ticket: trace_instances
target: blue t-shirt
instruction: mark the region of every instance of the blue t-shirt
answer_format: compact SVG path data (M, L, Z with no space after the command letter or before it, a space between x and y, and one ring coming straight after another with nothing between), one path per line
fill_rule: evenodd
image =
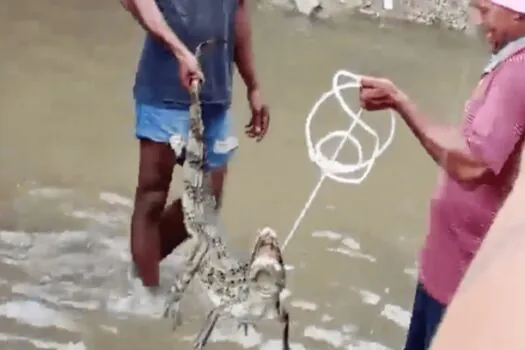
M201 92L201 102L220 105L228 107L231 102L235 32L234 23L238 0L156 0L157 5L171 28L192 53L200 43L213 38L226 40L225 44L211 45L204 50L200 59L200 63L205 79ZM187 108L190 104L190 98L188 93L180 83L178 61L163 42L147 33L145 40L135 79L133 91L135 100L139 103L168 108Z

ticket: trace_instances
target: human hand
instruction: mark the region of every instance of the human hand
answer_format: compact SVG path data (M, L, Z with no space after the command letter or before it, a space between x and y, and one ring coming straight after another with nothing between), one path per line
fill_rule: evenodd
M248 92L248 96L247 96L252 116L249 123L245 127L245 132L247 136L251 138L255 138L257 142L261 141L265 136L269 128L270 118L269 109L267 105L263 104L260 95L259 89L255 89Z
M202 81L204 80L204 76L202 72L198 61L194 54L185 49L183 53L176 56L178 60L179 64L179 77L183 86L189 91L191 90L191 84L193 80L197 79Z
M361 84L359 92L360 104L363 109L370 111L382 110L396 107L404 95L403 94L392 81L384 78L380 78L363 76L361 79Z

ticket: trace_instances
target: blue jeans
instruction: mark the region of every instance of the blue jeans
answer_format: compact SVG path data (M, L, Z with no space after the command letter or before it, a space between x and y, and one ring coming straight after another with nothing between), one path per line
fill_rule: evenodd
M208 169L219 168L227 164L238 146L237 138L233 134L233 130L229 110L220 105L202 104L202 115L204 126L204 135L206 154L206 166ZM168 143L171 136L178 134L187 139L189 128L189 109L176 109L160 108L135 102L136 124L136 137L162 143Z
M418 283L416 290L412 314L410 325L404 350L426 350L430 347L432 339L435 333L447 306L440 303L429 295L425 290L422 284Z

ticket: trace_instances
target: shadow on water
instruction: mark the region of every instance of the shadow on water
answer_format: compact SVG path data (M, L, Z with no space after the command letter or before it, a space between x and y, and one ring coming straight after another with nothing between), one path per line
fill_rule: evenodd
M67 0L0 1L0 181L0 347L6 349L115 349L190 348L189 336L195 333L204 313L198 291L185 300L186 324L176 333L171 333L169 324L151 315L152 306L129 294L127 237L137 166L137 147L134 139L131 87L141 42L141 31L114 2ZM245 252L251 245L257 227L272 226L285 238L320 173L308 160L303 133L305 118L314 101L329 87L332 74L341 67L358 73L390 76L425 109L442 121L456 122L471 86L475 83L486 56L479 44L458 34L396 23L380 23L353 16L326 25L287 17L278 9L267 7L253 12L256 63L266 98L272 107L273 125L266 141L258 146L241 137L241 147L232 164L224 206L223 220L234 248ZM415 260L426 226L427 199L434 183L434 167L404 125L398 124L395 141L361 186L351 186L326 181L285 254L291 270L287 303L291 304L293 349L400 349L406 331L415 277ZM224 323L209 349L230 348L278 349L277 331L269 324L245 337ZM348 122L332 100L321 109L315 124L317 138L330 130L344 129ZM239 131L249 116L241 83L237 80L233 110ZM381 114L364 116L383 138L388 134L388 123ZM164 286L174 275L180 258L174 256L162 266ZM348 147L343 150L342 159L353 159L356 151ZM355 106L355 95L348 98Z

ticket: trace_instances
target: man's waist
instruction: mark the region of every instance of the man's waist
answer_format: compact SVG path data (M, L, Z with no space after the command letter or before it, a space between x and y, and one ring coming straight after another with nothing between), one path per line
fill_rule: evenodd
M143 57L140 63L136 74L134 86L134 94L139 98L159 101L168 100L172 100L176 102L190 103L190 98L188 93L181 84L179 74L179 68L177 60L171 56L168 56L163 59L151 57ZM233 79L233 73L231 65L227 62L222 63L216 62L213 65L204 67L203 71L205 78L201 91L201 102L206 103L230 103Z
M419 264L419 278L425 289L432 297L441 303L447 305L450 301L473 258L472 254L464 254L456 243L451 238L448 242L442 241L448 237L441 237L430 234L428 235L424 246L420 253Z
M420 257L420 276L426 287L440 302L448 303L448 299L456 289L462 277L479 249L484 238L492 222L491 210L486 208L481 210L466 206L460 209L443 201L434 199L431 204L429 230Z
M162 108L175 109L188 109L191 103L189 95L184 91L179 91L178 93L174 93L173 89L160 89L149 86L136 84L133 89L133 98L139 103ZM205 93L201 93L201 104L220 107L226 109L230 107L231 103L231 94L217 95L209 94Z

